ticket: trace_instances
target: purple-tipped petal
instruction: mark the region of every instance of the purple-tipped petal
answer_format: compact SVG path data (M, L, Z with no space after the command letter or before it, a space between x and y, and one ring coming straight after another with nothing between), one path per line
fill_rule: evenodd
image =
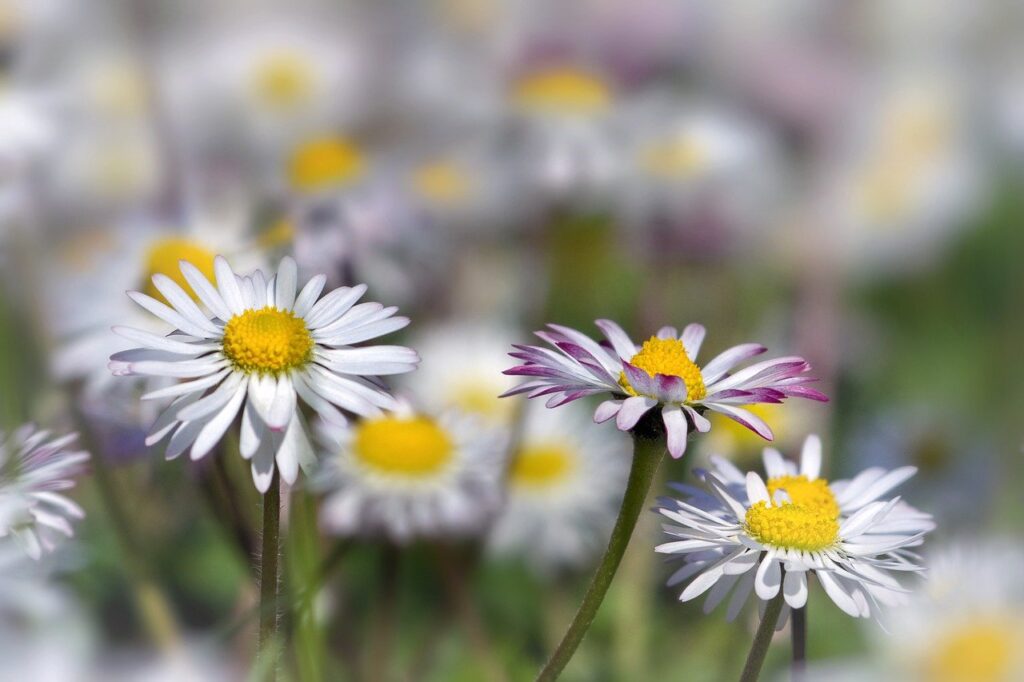
M623 401L619 400L606 400L599 405L595 411L593 419L597 423L602 423L607 421L616 416L620 411Z
M622 359L627 360L636 354L637 350L636 346L625 331L616 323L610 320L604 319L598 319L595 323L601 330L610 343L615 353Z
M710 384L722 377L737 364L744 360L766 352L767 348L759 344L752 343L734 346L721 353L706 364L701 371L706 384Z
M687 400L688 394L687 388L684 378L674 375L656 374L653 379L658 398L663 402L681 403Z
M771 441L774 437L772 430L763 420L747 410L718 403L710 403L706 405L711 409L726 415L757 434L766 440Z
M644 371L628 362L623 362L623 370L630 385L636 393L648 395L656 393L656 387L654 383L653 378Z
M682 457L686 450L689 430L687 419L682 409L677 406L672 405L663 407L662 414L666 430L667 444L670 455L675 459Z
M697 431L701 433L707 433L711 427L711 422L692 408L688 406L683 406L683 409L690 419Z
M679 335L678 330L673 326L662 326L656 334L657 338L662 339L678 339Z
M633 428L642 416L658 403L654 399L643 396L636 396L625 399L616 417L616 424L619 429L623 431L627 431Z

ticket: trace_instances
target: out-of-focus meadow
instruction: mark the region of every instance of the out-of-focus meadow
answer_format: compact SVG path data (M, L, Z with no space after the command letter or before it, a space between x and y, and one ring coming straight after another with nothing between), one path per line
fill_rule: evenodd
M495 397L510 386L507 352L550 321L592 332L595 318L612 318L641 340L665 324L704 323L710 353L751 339L810 360L830 403L795 402L763 408L782 453L795 458L806 434L821 433L831 479L872 467L917 466L918 474L898 493L938 521L922 552L946 569L946 583L905 578L917 601L876 622L852 620L812 589L808 616L810 671L831 679L1022 680L1024 615L1024 275L1024 6L995 0L721 1L685 0L314 2L0 0L0 428L8 434L29 421L60 434L75 431L91 456L68 493L86 513L54 551L26 561L0 536L0 680L245 679L251 670L258 593L251 563L258 540L260 502L245 461L228 447L199 461L172 460L142 442L158 412L138 380L110 375L108 357L131 346L109 328L148 324L124 292L153 290L149 275L173 272L181 257L212 273L212 254L225 255L239 274L294 256L303 280L324 272L330 287L366 282L369 300L397 306L412 323L386 340L416 348L422 365L388 384L425 410L456 408L513 434L520 447L566 442L579 455L571 472L508 465L499 504L467 510L473 532L423 534L405 542L333 517L318 475L304 475L284 491L285 679L531 680L570 620L610 531L630 460L630 441L577 402L554 410ZM751 607L733 622L666 587L659 518L646 512L604 605L564 680L736 680L757 620ZM679 460L665 460L648 505L715 453L758 470L763 441L722 419ZM919 602L941 590L968 615L923 616ZM784 674L788 651L784 643L770 651L765 678ZM565 485L542 494L536 488L557 473ZM318 439L320 461L338 456Z

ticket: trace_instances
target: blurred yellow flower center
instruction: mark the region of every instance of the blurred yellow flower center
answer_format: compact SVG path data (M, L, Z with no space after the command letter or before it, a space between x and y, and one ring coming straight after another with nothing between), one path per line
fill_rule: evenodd
M776 505L762 501L750 506L745 517L745 530L756 540L766 545L778 548L807 551L819 551L830 547L838 541L839 524L836 517L818 508L803 506L786 502Z
M236 368L248 373L270 374L290 370L304 365L310 361L314 342L304 321L289 310L281 310L270 306L255 310L248 310L231 318L225 326L223 340L224 353Z
M526 487L541 487L551 485L565 478L573 469L575 462L575 457L570 450L559 444L537 444L523 448L513 461L509 473L510 481L515 485Z
M343 138L323 138L308 143L298 148L291 158L289 168L289 180L294 188L303 191L316 191L344 185L356 180L363 172L365 161L359 149Z
M426 165L416 170L413 176L413 187L419 194L427 199L443 204L454 204L466 198L469 193L471 181L469 177L456 166L450 163L439 162Z
M272 249L291 245L294 239L295 233L294 225L291 220L281 219L267 228L258 236L257 240L260 247L265 248Z
M689 357L682 341L674 338L662 339L653 336L644 342L639 352L632 357L629 362L653 377L656 374L681 377L687 386L687 401L702 400L706 395L706 390L700 369ZM634 396L638 395L637 391L631 386L625 372L621 372L619 379L619 383L627 393Z
M611 94L607 85L597 76L578 69L568 68L557 68L530 75L518 83L515 94L515 102L525 109L543 113L555 113L586 114L599 112L607 108L611 100Z
M709 158L708 150L702 142L691 135L676 138L663 145L652 145L641 153L641 167L653 176L664 178L686 178L695 174L707 165Z
M1013 663L1019 653L1020 633L1012 624L1001 622L979 622L967 624L947 634L934 643L934 655L925 665L926 679L932 682L1007 682L1012 679Z
M173 237L159 240L152 244L146 256L144 276L146 294L159 300L167 302L152 282L152 277L158 273L171 279L195 299L197 299L180 269L180 261L188 261L210 280L214 279L214 268L215 254L198 243L182 238Z
M792 503L798 506L813 509L833 518L838 518L840 510L837 502L826 480L822 479L810 480L804 475L774 477L767 481L767 486L770 496L774 499L775 493L779 490L784 490L788 495Z
M386 417L363 421L357 428L353 444L353 453L364 464L383 473L412 477L425 477L437 473L451 460L453 453L453 444L447 433L432 420L422 417L405 418L395 417Z
M450 393L450 403L464 411L483 415L493 418L504 418L509 415L515 404L514 401L499 399L498 395L502 392L502 388L477 381L466 380L457 384Z
M313 72L310 63L300 55L285 50L267 56L254 72L253 88L257 96L269 106L279 109L290 109L301 105L309 99L313 86Z

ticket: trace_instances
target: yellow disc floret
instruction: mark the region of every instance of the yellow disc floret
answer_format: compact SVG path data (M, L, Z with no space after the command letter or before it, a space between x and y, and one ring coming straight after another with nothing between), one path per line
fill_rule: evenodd
M565 478L571 471L575 464L575 457L570 450L559 444L550 443L548 444L536 444L523 448L513 460L509 474L510 481L515 485L534 488L552 485Z
M438 162L422 166L414 172L412 182L415 190L423 197L438 204L451 205L459 203L469 195L471 183L470 179L460 168L450 163Z
M515 94L515 100L518 105L527 110L545 113L580 114L594 113L606 109L610 103L611 94L607 85L597 76L578 69L564 67L540 72L527 77L518 84Z
M154 298L166 302L164 298L152 282L153 275L160 274L168 277L196 298L180 269L180 261L186 261L192 264L209 280L214 280L214 268L215 254L199 244L183 238L168 238L156 241L150 248L147 254L144 269L145 293Z
M265 104L276 109L291 109L302 105L309 99L313 89L313 74L310 64L300 55L287 51L281 51L268 55L257 67L253 76L253 92Z
M829 514L813 507L805 507L788 502L777 504L770 504L764 501L760 501L750 507L745 515L745 529L750 536L765 545L782 549L809 551L819 551L833 546L838 540L839 524L837 519Z
M248 310L231 318L225 326L223 341L224 353L236 368L248 373L275 374L303 366L311 360L314 342L304 321L292 312L271 307L265 307L260 309Z
M1020 626L1008 620L995 619L990 622L985 619L966 623L952 629L933 642L934 652L933 657L925 662L924 679L936 682L1004 682L1015 678L1012 674L1022 640Z
M641 152L640 161L641 168L655 177L667 179L689 178L706 168L710 159L710 155L706 145L694 135L677 138L659 146L652 145Z
M317 191L346 185L359 178L363 171L365 163L363 156L357 147L343 138L330 137L314 140L299 147L292 156L288 170L290 182L295 189L302 191Z
M445 430L432 420L424 417L389 417L362 421L357 428L352 449L355 456L366 466L381 473L409 477L424 477L435 474L444 468L453 455L453 443Z
M632 357L629 362L653 377L656 374L681 377L687 386L687 401L701 400L706 396L706 389L700 369L688 356L682 341L674 338L663 339L653 336L644 342L639 352ZM637 392L630 384L624 372L619 376L619 383L628 394L636 396Z
M767 485L769 495L773 500L777 491L784 490L795 505L817 510L833 518L838 518L840 511L839 506L826 480L822 479L810 480L804 475L774 477L768 480Z

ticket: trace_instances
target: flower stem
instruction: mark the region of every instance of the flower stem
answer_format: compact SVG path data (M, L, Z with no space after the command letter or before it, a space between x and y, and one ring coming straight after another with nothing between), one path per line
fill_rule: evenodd
M782 590L767 604L764 614L757 630L739 682L755 682L758 678L773 636L775 628L782 610L784 601Z
M662 432L642 431L638 428L633 431L634 452L632 465L622 504L606 550L581 604L572 622L555 651L537 677L537 682L551 682L557 678L571 659L593 621L611 583L627 547L646 499L659 464L666 450L665 438Z
M280 517L280 483L279 474L275 471L271 485L263 497L263 525L262 548L260 562L260 613L257 645L259 670L263 673L264 679L272 681L276 679L278 658L277 652L280 644L277 640L279 619L278 589L279 585Z
M798 609L794 609L792 613L791 635L792 641L792 654L791 679L795 682L801 682L805 679L806 671L807 618L807 611L806 606Z

